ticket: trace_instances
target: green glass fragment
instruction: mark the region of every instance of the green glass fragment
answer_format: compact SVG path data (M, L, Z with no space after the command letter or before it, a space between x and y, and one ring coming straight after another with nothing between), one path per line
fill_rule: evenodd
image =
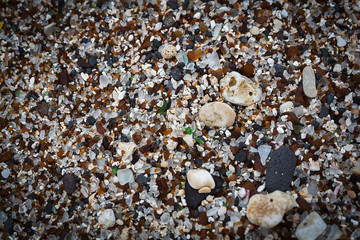
M223 203L223 207L228 207L227 203Z
M121 73L121 69L117 69L117 72L120 73Z
M295 134L300 134L301 129L303 128L302 125L296 125L293 127Z
M114 175L117 175L118 167L117 166L113 166L112 171Z
M187 54L183 51L181 51L182 53L184 64L187 65L188 63L188 58Z
M168 102L164 101L162 107L159 109L158 113L161 114L165 112L168 106Z
M15 96L18 97L20 97L18 96L22 93L18 90L15 91Z
M199 144L204 145L204 141L200 138L196 137L195 139Z
M192 134L192 131L190 127L188 127L184 130L190 135Z

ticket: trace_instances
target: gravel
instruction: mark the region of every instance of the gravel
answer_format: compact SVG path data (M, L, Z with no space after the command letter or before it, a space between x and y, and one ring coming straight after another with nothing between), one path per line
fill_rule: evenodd
M0 6L4 9L0 22L0 184L0 239L109 239L113 238L130 239L244 239L294 239L297 227L312 212L317 212L326 223L326 229L318 235L320 239L359 237L359 172L360 60L359 6L356 1L203 1L8 1ZM265 194L279 188L292 195L299 205L286 213L278 226L266 231L250 223L246 216L247 204L250 197L260 192ZM249 106L234 105L223 98L220 81L231 72L237 72L248 77L261 92L259 101ZM236 114L234 124L226 127L207 127L199 118L200 107L213 101L229 104ZM221 184L204 198L186 191L186 172L195 168L207 169ZM108 208L115 213L108 228L104 229L98 218ZM121 149L121 142L132 143L132 153ZM273 152L281 152L276 158L262 149L264 145ZM171 46L167 55L162 56L164 46Z

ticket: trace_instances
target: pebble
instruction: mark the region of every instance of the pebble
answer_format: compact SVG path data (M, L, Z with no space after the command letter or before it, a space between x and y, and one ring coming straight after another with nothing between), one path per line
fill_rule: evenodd
M325 105L321 108L319 115L319 118L323 118L328 116L329 112L329 107Z
M258 35L260 33L260 29L258 27L254 26L250 29L250 33L253 35Z
M188 207L194 209L198 207L204 199L206 199L211 193L211 195L215 195L221 193L224 180L221 177L212 175L213 179L215 183L215 187L212 189L210 193L199 193L197 189L192 188L189 183L187 179L185 185L185 199Z
M268 192L272 192L278 190L286 192L290 186L294 174L296 163L296 157L293 151L288 147L281 147L276 150L270 154L270 159L268 164L265 182L266 184L266 188Z
M357 195L354 191L350 190L347 191L348 196L352 199L356 199Z
M175 46L171 45L167 45L163 46L163 47L161 51L161 56L165 59L169 59L175 56L177 51Z
M134 177L133 172L129 169L120 169L119 171L118 169L117 176L119 181L121 185L124 185L128 183L132 183L134 181Z
M340 73L342 69L341 65L339 64L335 64L333 70L335 72Z
M233 71L220 80L221 93L225 100L230 102L234 104L245 106L249 106L259 101L260 101L262 92L257 83L254 82L245 76Z
M206 188L206 190L210 189L209 193L215 186L215 182L212 176L207 170L203 169L191 169L193 170L189 170L187 174L187 180L192 188L197 189L201 192L202 188Z
M76 181L74 175L70 173L63 175L63 182L64 188L68 195L71 195L74 191L75 193L76 187Z
M314 240L324 232L326 228L326 224L322 218L318 213L314 212L312 212L300 223L296 230L295 235L299 240Z
M95 68L97 65L97 57L95 56L91 56L90 58L89 56L88 63L89 63L91 67Z
M289 112L293 112L294 108L294 106L293 102L288 102L290 101L286 102L280 105L280 109L279 109L281 114L284 113Z
M285 70L284 66L277 64L274 66L276 74L283 75L283 74Z
M179 8L179 5L177 1L173 1L171 0L167 2L167 4L171 9L175 10Z
M57 23L53 22L54 23L51 23L44 27L44 32L46 36L50 36L56 29L56 27Z
M177 68L171 70L171 74L174 79L174 80L179 81L182 79L182 73L181 69Z
M106 88L108 86L109 82L109 78L107 76L103 75L101 75L99 79L100 88Z
M235 155L235 160L241 162L246 162L247 158L247 153L243 151L244 152L240 152Z
M106 228L113 227L115 224L116 220L114 212L112 209L107 209L102 212L101 213L98 219L98 222L101 226L101 228L108 229Z
M138 175L135 181L136 182L141 185L144 185L148 183L149 179L149 178L144 175L146 174L141 173L143 174Z
M92 116L89 116L86 121L88 123L86 124L93 125L96 123L96 119Z
M228 104L220 102L211 102L213 103L208 103L202 106L199 111L199 117L200 121L204 122L205 125L211 127L228 127L233 125L235 121L236 114L234 111Z
M1 176L6 179L7 178L8 178L11 172L8 168L4 169L3 169L1 173Z
M310 98L315 98L317 95L316 82L314 70L309 66L308 66L304 68L303 73L303 89L306 96Z
M118 145L118 150L117 148L118 153L122 155L123 157L128 158L134 153L137 147L137 145L135 143L131 142L120 142Z
M338 47L344 47L347 43L342 37L338 36L336 36L337 44Z
M251 223L265 228L271 228L279 224L282 220L285 213L295 207L296 203L293 197L290 196L283 192L279 191L276 191L272 193L267 195L260 194L256 194L251 197L247 206L246 216Z
M222 216L226 214L227 210L227 208L223 206L224 207L221 207L219 208L217 213L218 213L219 216Z
M172 27L175 23L175 19L173 15L172 14L168 15L163 21L163 24L167 27Z

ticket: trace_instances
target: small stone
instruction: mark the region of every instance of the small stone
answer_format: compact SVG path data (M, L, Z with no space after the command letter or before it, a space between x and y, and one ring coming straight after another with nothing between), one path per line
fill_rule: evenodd
M163 46L163 47L161 51L161 56L165 59L169 59L175 56L177 51L175 47L172 45L167 45Z
M235 155L235 161L244 162L242 163L246 162L247 158L247 153L243 151L244 152L240 152Z
M342 69L342 68L340 64L335 64L333 70L333 72L340 73Z
M135 181L136 182L141 185L146 185L148 183L149 179L149 178L144 175L146 174L141 173L143 174L138 175Z
M11 217L9 217L5 222L3 226L3 228L4 232L11 233L13 231L14 223L14 219Z
M334 95L331 93L327 93L326 96L326 100L327 104L331 104L334 100Z
M56 29L56 27L57 23L53 22L54 23L51 23L44 27L44 32L46 36L50 36Z
M344 47L347 43L342 37L338 36L336 36L337 44L338 47Z
M95 68L97 65L97 57L95 56L91 56L90 58L89 56L88 63L89 63L91 67Z
M66 69L64 69L59 73L58 78L58 83L61 85L68 85L69 83L69 75Z
M121 142L118 144L118 148L117 150L123 157L128 158L134 153L137 147L137 145L135 143L131 142Z
M154 49L156 50L162 45L161 41L160 41L156 39L155 38L152 42Z
M165 18L163 21L163 23L167 28L168 26L168 28L173 26L175 23L175 19L173 15L171 14L166 17Z
M254 26L250 29L250 33L253 35L258 35L260 33L260 29L258 27Z
M266 228L271 228L279 224L282 220L285 213L295 207L296 203L294 199L290 196L283 192L279 191L276 191L272 193L267 195L260 194L256 194L251 197L247 206L246 215L250 222L256 225Z
M108 86L109 82L109 78L107 76L103 75L101 75L99 79L100 88L106 88Z
M293 102L288 102L290 101L286 102L280 105L280 109L279 109L281 114L284 113L289 112L293 112L294 108L294 106Z
M199 49L192 51L188 51L187 54L189 60L191 61L195 61L199 59L202 55L202 50L200 49Z
M170 220L170 214L167 212L166 212L162 214L160 218L161 222L165 224L168 224Z
M189 170L187 174L187 179L191 187L195 189L200 189L204 187L208 187L212 189L215 187L215 182L213 178L209 172L207 170L203 169L191 169L193 170Z
M8 178L11 172L7 167L6 169L2 170L1 175L4 179Z
M322 107L319 114L319 118L323 118L328 116L329 112L329 107L325 105L325 106Z
M268 192L272 192L276 190L287 191L290 186L294 174L296 163L296 157L293 151L288 147L281 147L270 154L270 159L267 168L266 178L265 182L266 184L266 188Z
M92 116L89 116L86 121L88 123L86 124L93 125L96 123L96 119Z
M223 180L221 177L212 175L213 179L215 182L215 186L211 191L210 193L201 193L196 189L192 188L189 183L187 179L185 185L185 196L186 202L188 207L194 209L198 207L204 199L206 199L211 193L211 195L215 195L221 193L222 190Z
M119 181L121 185L124 185L128 183L132 183L134 180L133 172L129 169L120 169L119 171L118 169L117 176Z
M351 190L348 190L347 192L348 196L352 199L356 199L357 196L355 192Z
M276 74L280 75L284 75L283 74L285 70L284 66L277 64L274 66Z
M230 102L234 104L245 106L249 106L259 101L260 101L262 92L258 85L252 81L248 78L236 72L231 72L221 79L220 82L221 93L225 100Z
M76 181L74 175L69 173L70 174L65 174L63 177L63 182L64 188L68 195L71 195L74 191L75 193L76 187Z
M228 127L233 125L235 120L236 114L234 111L228 104L220 102L211 102L213 103L208 103L201 107L199 113L199 117L200 121L204 122L206 126L215 127Z
M182 73L181 69L177 68L171 70L171 74L174 80L179 81L182 79Z
M303 89L306 96L310 98L314 98L317 96L316 81L314 70L309 66L308 66L304 68L303 73Z
M101 228L108 229L106 228L113 227L115 224L116 220L114 212L112 209L107 209L103 211L98 218L98 223L99 223Z
M179 5L177 1L175 1L171 0L167 2L167 4L171 9L175 10L179 8Z
M314 240L324 232L326 228L326 224L322 218L318 213L314 212L313 212L307 216L300 224L297 228L295 234L296 237L300 240Z

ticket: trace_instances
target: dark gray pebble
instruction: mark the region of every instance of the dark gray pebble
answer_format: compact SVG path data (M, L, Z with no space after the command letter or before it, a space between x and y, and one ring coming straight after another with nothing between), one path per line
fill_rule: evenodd
M293 151L288 147L281 147L270 154L270 159L267 168L265 183L266 191L271 192L278 190L286 192L288 190L292 181L296 165L296 161L297 159Z
M97 57L96 56L92 56L88 59L88 63L92 66L91 67L95 68L97 65Z
M182 79L182 71L178 68L174 69L172 69L171 72L171 74L174 79L174 80L178 81Z
M89 116L86 121L88 123L86 124L93 125L96 123L96 119L92 116Z
M63 182L64 188L68 195L71 195L74 191L75 193L76 187L76 182L75 178L73 174L65 174L63 178Z
M320 111L319 116L321 118L327 117L329 113L329 110L328 105L327 107L326 105L322 107Z

